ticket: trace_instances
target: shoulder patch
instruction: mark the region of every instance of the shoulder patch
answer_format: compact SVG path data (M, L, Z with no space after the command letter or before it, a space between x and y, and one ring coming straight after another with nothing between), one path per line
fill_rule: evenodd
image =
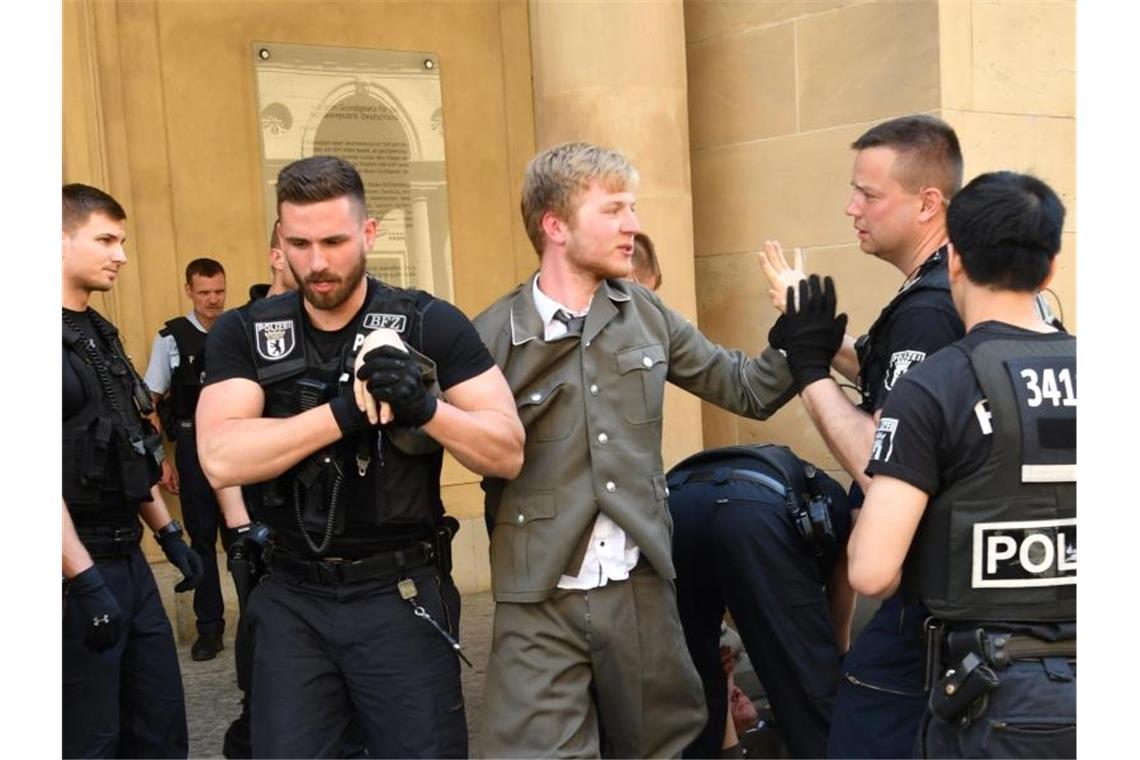
M255 322L254 326L256 339L256 347L260 356L269 361L276 361L284 358L292 352L296 344L296 332L294 323L292 319L267 322Z
M892 389L897 382L912 366L921 362L926 358L926 352L911 350L898 351L891 355L888 369L884 377L884 388L888 391Z
M893 451L893 440L898 424L898 418L882 417L876 431L870 460L888 462Z

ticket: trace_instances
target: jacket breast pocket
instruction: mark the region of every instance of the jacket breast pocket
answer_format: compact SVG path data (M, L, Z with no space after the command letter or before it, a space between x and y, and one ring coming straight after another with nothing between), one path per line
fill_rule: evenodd
M619 378L619 392L625 420L633 424L655 422L661 419L667 368L665 352L662 344L657 343L622 350L616 353L616 361Z
M554 441L563 439L570 435L576 424L573 406L574 387L561 380L541 387L535 386L520 394L516 399L518 413L527 435L528 440L543 441Z

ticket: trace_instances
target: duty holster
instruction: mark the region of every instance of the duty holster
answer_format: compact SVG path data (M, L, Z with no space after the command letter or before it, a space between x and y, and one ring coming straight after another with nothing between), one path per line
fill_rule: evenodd
M959 662L949 669L937 684L931 689L928 702L931 712L937 717L947 722L958 721L966 725L979 717L986 709L986 695L998 686L997 676L978 654L969 651Z

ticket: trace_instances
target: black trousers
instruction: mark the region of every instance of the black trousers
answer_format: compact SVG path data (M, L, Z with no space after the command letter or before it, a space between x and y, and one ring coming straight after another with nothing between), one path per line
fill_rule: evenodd
M823 577L815 555L794 528L782 498L758 483L730 479L723 483L699 482L670 487L669 506L674 522L674 557L679 611L690 653L702 679L710 715L703 733L686 749L684 757L716 757L720 754L727 709L727 686L719 651L720 624L727 606L770 702L777 728L795 757L823 757L826 752L832 704L838 684L841 657L830 620ZM840 543L845 541L850 528L844 501L842 520L833 515Z
M396 577L332 586L296 580L272 571L251 594L248 614L255 638L251 692L253 751L255 757L330 757L352 742L350 720L363 738L372 757L466 757L469 749L458 658L448 642L396 592ZM435 566L425 566L403 572L417 584L417 603L453 637L458 637L460 597L449 577L440 577Z
M152 573L141 551L137 548L127 556L96 560L96 565L123 612L125 632L114 647L102 653L94 653L84 645L85 621L74 599L66 599L63 623L62 698L63 757L127 757L186 758L188 753L188 731L182 683L172 630L161 601Z
M216 548L221 518L219 503L200 466L194 429L180 429L177 436L176 458L184 527L190 539L191 548L201 557L205 575L193 593L193 605L198 634L221 634L224 630L224 605L216 556Z

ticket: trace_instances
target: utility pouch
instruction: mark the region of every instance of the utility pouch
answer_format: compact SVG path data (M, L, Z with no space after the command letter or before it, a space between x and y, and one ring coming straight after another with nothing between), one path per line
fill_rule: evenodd
M441 575L449 575L452 568L452 557L451 542L461 526L457 519L450 516L445 516L434 532L434 544L436 560Z
M929 705L932 714L945 721L961 720L965 725L980 716L985 709L985 696L999 685L997 677L977 653L970 652L956 665L952 667L930 692Z

